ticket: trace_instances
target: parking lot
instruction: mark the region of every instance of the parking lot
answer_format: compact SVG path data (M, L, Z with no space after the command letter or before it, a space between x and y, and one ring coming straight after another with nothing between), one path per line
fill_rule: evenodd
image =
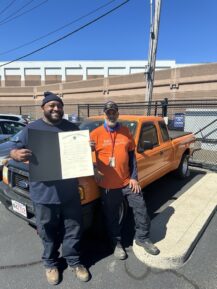
M166 289L166 288L183 289L216 289L217 279L217 252L216 248L217 230L217 218L216 214L214 215L187 262L180 268L176 270L164 270L154 269L147 266L139 261L132 252L133 230L133 221L130 209L123 229L124 235L124 241L128 254L128 258L124 261L120 261L114 260L106 239L99 236L93 236L85 235L83 242L83 251L82 258L84 262L88 267L92 277L88 283L81 283L74 278L72 274L66 267L64 260L62 260L62 279L57 288L67 289L68 288L107 288L115 288L119 289L123 288ZM0 223L0 252L1 256L0 261L0 289L25 289L52 288L47 283L40 258L42 248L36 230L9 212L0 204L0 212L1 216ZM151 219L164 210L175 200L184 193L191 186L201 179L205 172L204 171L192 169L190 178L182 181L175 179L172 175L164 177L147 187L145 191L145 197Z

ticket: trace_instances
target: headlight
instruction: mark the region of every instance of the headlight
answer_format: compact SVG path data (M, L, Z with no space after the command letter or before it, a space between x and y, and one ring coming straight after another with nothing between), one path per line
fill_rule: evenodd
M84 186L79 185L78 188L80 196L80 199L81 201L85 199L85 191L83 187Z
M6 184L10 183L8 181L8 167L4 166L3 168L2 177L4 183Z
M4 166L6 163L7 165L7 163L9 159L7 157L6 159L4 158L2 159L0 159L0 166Z

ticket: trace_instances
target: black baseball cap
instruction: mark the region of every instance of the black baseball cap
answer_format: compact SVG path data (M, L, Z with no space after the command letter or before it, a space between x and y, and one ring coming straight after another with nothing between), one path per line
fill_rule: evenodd
M118 106L115 102L111 101L107 101L109 102L105 103L103 111L106 113L108 110L113 110L117 112L118 112Z

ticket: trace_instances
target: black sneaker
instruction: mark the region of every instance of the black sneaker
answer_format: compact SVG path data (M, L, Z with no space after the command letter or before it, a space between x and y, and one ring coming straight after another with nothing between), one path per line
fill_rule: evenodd
M127 255L125 251L120 242L119 241L116 245L115 247L114 245L114 254L113 252L114 257L120 260L122 260L126 259Z
M146 239L142 242L137 240L135 240L135 243L139 246L143 247L147 253L151 254L152 255L158 255L160 252L160 250L154 245L150 239Z

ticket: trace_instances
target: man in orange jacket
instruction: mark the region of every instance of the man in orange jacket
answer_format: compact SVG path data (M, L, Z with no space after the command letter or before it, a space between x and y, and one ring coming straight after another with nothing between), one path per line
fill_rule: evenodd
M96 155L95 172L95 177L98 184L101 189L102 196L101 198L103 211L105 215L107 225L112 241L114 248L114 256L119 259L126 259L126 253L122 245L121 238L121 232L119 222L119 209L124 197L126 197L133 210L136 228L136 233L135 235L136 243L141 246L149 253L155 255L159 254L159 249L153 244L149 238L150 224L150 220L148 216L145 202L138 182L136 161L135 156L135 142L128 128L122 125L118 121L119 114L117 104L109 100L104 107L104 116L105 120L104 124L91 132L91 140L94 145Z

